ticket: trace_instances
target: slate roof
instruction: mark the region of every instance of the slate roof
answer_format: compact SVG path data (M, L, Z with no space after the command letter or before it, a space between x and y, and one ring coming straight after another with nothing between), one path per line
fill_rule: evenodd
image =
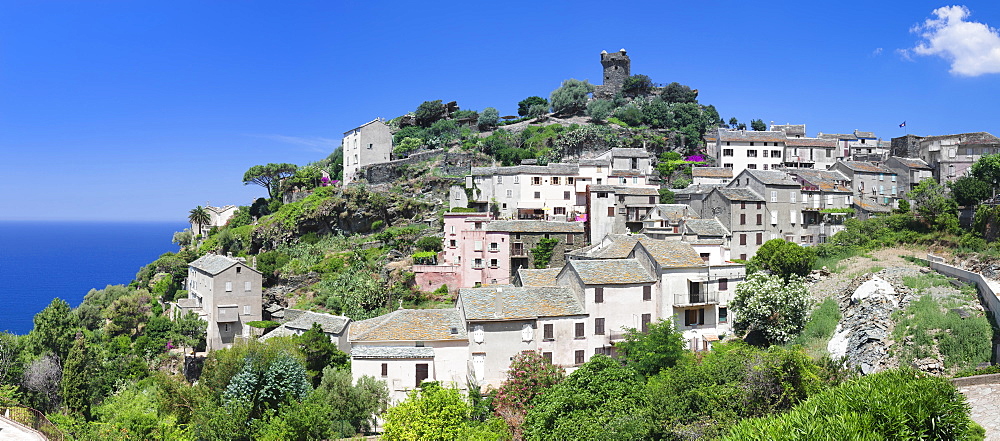
M880 173L891 174L895 174L893 171L878 165L867 162L855 161L840 161L839 163L851 170L855 172Z
M787 138L784 132L778 131L760 131L738 130L719 129L719 141L730 141L749 142L753 141L768 142L785 142Z
M630 157L645 158L650 157L653 155L646 150L641 148L611 148L611 157Z
M584 233L584 225L580 222L541 221L535 220L511 220L507 221L497 221L489 222L486 226L486 231L503 232L528 233Z
M434 340L455 341L468 339L467 332L458 310L454 309L430 309L424 310L400 309L387 314L366 320L353 322L349 328L349 341L430 341ZM457 329L457 334L450 333L453 328Z
M579 166L609 166L611 161L609 158L587 158L579 160Z
M645 238L645 235L619 234L609 234L599 242L586 247L569 252L569 255L592 259L619 259L626 258L632 250L636 242L641 238Z
M805 136L806 132L806 128L804 124L794 124L776 125L772 124L770 128L771 131L781 131L785 133L790 136L800 135Z
M355 128L345 132L344 133L345 136L356 130L360 129L366 126L370 125L374 123L385 123L380 119L382 118L377 118L373 120L363 124Z
M390 346L355 346L351 348L351 358L378 358L401 359L425 359L434 357L434 349L431 347L412 347Z
M834 148L838 146L836 140L817 138L790 138L786 141L786 145L792 147L813 147Z
M701 236L725 236L729 235L729 232L719 220L712 218L714 219L690 219L685 221L685 227L694 234Z
M926 162L921 159L917 158L909 158L893 157L895 160L905 167L916 169L922 169L931 170L931 168Z
M523 286L558 286L557 277L562 268L535 269L522 268L518 268L518 276Z
M589 185L589 192L616 192L616 187L611 185Z
M579 173L579 164L557 163L551 163L545 166L533 165L522 165L503 167L472 167L471 174L474 176L515 175L530 174L539 175L575 175Z
M672 190L675 195L680 194L705 194L710 192L716 188L724 187L727 184L691 184L683 189Z
M744 172L749 174L766 185L800 186L788 173L782 171L752 169L746 169Z
M764 202L763 198L753 191L747 188L725 187L716 188L722 196L731 201L741 201L760 202Z
M318 323L321 327L324 333L337 334L342 333L351 319L347 317L306 311L295 319L281 325L290 328L307 330L311 328L313 323Z
M858 138L853 134L825 134L821 133L816 136L823 139L840 140L855 140Z
M851 189L840 182L849 180L838 172L833 172L824 170L806 169L797 169L789 172L792 174L799 177L804 186L811 185L819 188L820 191L831 192L843 192L852 193Z
M465 288L459 290L459 296L466 320L503 320L581 315L586 313L572 289L560 287L523 287L503 286L501 287Z
M875 132L867 132L855 130L854 135L859 139L863 138L868 139L875 139L876 137L874 133Z
M654 213L658 213L660 217L672 222L677 222L686 217L691 218L698 218L697 214L693 212L690 206L685 204L656 204L645 217L644 220L650 218Z
M993 135L987 132L972 132L966 133L944 135L939 135L923 137L916 137L921 143L928 141L935 141L958 138L958 145L992 144L1000 143L1000 139Z
M658 189L649 187L614 187L616 194L632 195L649 196L658 196L659 194Z
M571 260L566 264L575 271L585 285L603 285L649 283L655 282L656 278L652 275L636 259L610 259L608 260Z
M678 268L701 267L706 266L699 253L694 250L689 243L679 241L667 240L657 240L646 238L639 242L637 246L641 245L653 258L662 268Z
M695 177L727 178L733 178L733 168L717 167L692 167L692 176Z
M206 254L206 255L190 263L189 266L205 272L211 275L215 275L220 273L237 264L238 263L243 263L239 260L225 256L216 254ZM257 271L251 268L249 269Z
M891 207L883 204L872 203L861 200L861 198L855 198L853 205L854 205L868 212L881 213L887 213L891 212Z

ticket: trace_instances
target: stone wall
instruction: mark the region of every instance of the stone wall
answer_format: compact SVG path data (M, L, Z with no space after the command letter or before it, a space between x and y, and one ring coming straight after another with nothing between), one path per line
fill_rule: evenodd
M370 184L390 183L400 178L407 177L413 171L410 167L425 161L441 160L440 170L443 175L450 176L464 176L470 173L474 155L469 153L449 153L440 149L416 153L406 158L364 166L358 171L358 177L364 179Z
M944 258L937 256L928 253L928 260L930 268L940 273L975 285L979 294L982 305L995 316L1000 309L1000 300L997 296L997 292L1000 292L1000 282L995 281L985 278L982 274L970 271L944 263ZM994 341L994 348L993 361L1000 361L1000 342Z

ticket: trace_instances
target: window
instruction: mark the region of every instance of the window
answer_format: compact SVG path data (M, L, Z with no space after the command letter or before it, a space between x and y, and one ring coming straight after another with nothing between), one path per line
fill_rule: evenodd
M792 225L796 224L796 211L793 209L789 211L789 215L790 222Z
M740 216L740 223L741 225L745 225L746 223L746 214L741 213Z
M796 203L796 193L790 193L789 198L790 196L790 202L792 203Z
M490 267L493 268L497 268L498 266L498 259L490 259Z
M762 157L767 158L768 156L769 151L765 150L762 150ZM765 144L766 146L766 143Z
M757 169L757 165L755 164L750 164L746 167L749 169Z
M415 383L416 383L415 387L420 387L423 381L428 378L428 364L424 363L416 364L415 369Z
M642 296L643 301L650 301L651 299L651 289L652 287L648 285L644 286L643 287L643 298Z
M542 352L543 360L544 358L547 362L552 363L552 352Z
M724 163L723 166L725 168L733 168L733 164L731 163Z
M554 337L553 324L544 324L543 327L543 340L548 341L553 341Z
M537 177L532 177L532 185L541 185L542 181L542 179L543 178L535 176Z
M627 184L627 178L623 177L621 179L621 184Z
M726 278L720 278L718 281L718 290L722 291L726 291L728 288L728 279Z
M607 212L607 216L610 217L614 217L614 207L608 207Z
M511 189L507 189L506 192L506 196L507 198L511 198L512 196L512 191Z
M710 257L710 253L700 253L700 255L701 259L705 262L708 262Z
M704 324L704 308L700 308L698 309L693 309L685 310L685 326L692 326Z
M585 351L583 350L576 350L575 353L575 364L581 364L585 363Z
M244 292L250 292L252 287L251 282L249 281L245 281L244 284Z
M728 321L728 308L726 307L719 307L718 312L718 322L721 323L727 323Z
M225 332L229 332L230 330L230 324L228 323L223 323L223 327L222 331Z
M762 202L757 202L756 204L756 208L757 210L761 210L762 208Z
M233 290L233 285L231 281L227 281L226 283L225 281L225 291L228 292L232 292Z
M502 177L503 176L499 175L497 177L497 184L502 184Z
M879 181L884 181L884 174L881 174L880 172L879 177Z
M382 363L381 366L381 376L383 377L387 377L388 375L388 363Z
M559 185L560 183L560 178L558 177L552 177L550 183L552 185Z
M741 201L740 204L740 208L742 209L746 209L746 203L745 201Z
M762 225L762 214L758 213L756 216L757 225Z
M778 218L777 214L779 214L775 211L771 211L770 214L770 220L772 225L776 225L778 222Z
M251 313L251 306L249 305L244 305L243 308L243 315L250 315Z
M563 194L564 200L570 200L571 192L569 191L564 191Z
M771 191L771 202L777 202L777 191Z
M734 152L733 149L723 149L723 156L734 156Z
M534 336L534 331L533 326L529 323L525 323L522 327L522 341L529 342L533 340Z
M455 239L451 239L449 242L449 247L451 248L455 248L457 243Z
M574 338L579 339L585 338L585 323L581 322L577 322L579 323L575 323L575 333Z
M603 318L595 318L594 326L595 330L595 332L594 330L595 335L604 335L605 333L605 319Z
M516 175L512 178L514 179L513 183L515 184L519 184L519 177L520 176Z
M569 233L567 234L566 235L566 245L574 245L575 241L575 238L573 234Z
M491 242L490 245L490 251L495 252L499 250L499 248L498 243L494 242Z
M757 157L757 150L747 150L747 157ZM751 145L753 144L752 142Z
M236 273L239 274L241 273L241 268L242 267L238 266L236 268Z
M762 244L763 234L761 233L756 233L756 243L757 245L761 245Z
M772 150L771 155L772 157L776 158L780 158L781 156L781 151L779 150Z
M651 322L651 314L647 313L646 314L642 314L641 319L641 332L644 333L648 333L649 331L649 325Z
M763 170L769 170L769 164L763 164Z
M473 268L480 269L483 267L483 260L480 258L475 258L474 261Z
M538 191L534 192L534 198L536 199L540 199L540 192L536 192Z
M755 142L750 142L749 144L750 146L754 146L755 144Z
M604 301L604 294L603 287L596 287L594 293L594 302L597 303L603 303Z
M567 185L573 185L575 182L575 178L573 177L567 177L566 180Z
M598 192L597 194L597 198L606 198L608 197L608 193L606 192Z
M896 175L892 175L890 176L891 178L891 182L896 182L896 181L897 176Z
M746 234L740 234L740 245L746 245L747 243L746 238ZM745 260L744 258L743 260Z
M473 329L473 341L480 344L484 342L485 338L485 328L481 325L476 325Z
M740 260L747 260L747 254L743 253L745 254L740 254Z
M456 230L455 226L453 225L451 226L450 227L450 234L454 235Z
M474 251L482 251L483 249L483 243L484 242L476 240L478 241L474 241Z

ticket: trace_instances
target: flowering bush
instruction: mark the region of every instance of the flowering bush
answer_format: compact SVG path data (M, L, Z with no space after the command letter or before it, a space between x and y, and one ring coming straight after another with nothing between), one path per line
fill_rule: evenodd
M735 318L733 326L737 333L755 333L764 339L766 344L784 344L801 332L806 323L811 306L811 300L800 276L792 275L787 282L779 275L770 275L759 272L750 275L737 286L734 299L731 305Z
M503 419L514 434L515 439L521 439L521 428L528 410L531 406L530 401L564 379L565 373L561 367L554 365L537 352L522 352L514 357L508 370L507 379L499 388L494 395L493 402L497 415Z

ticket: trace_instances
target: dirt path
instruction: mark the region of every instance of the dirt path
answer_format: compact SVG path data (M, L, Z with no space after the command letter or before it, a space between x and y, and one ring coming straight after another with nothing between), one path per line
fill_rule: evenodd
M856 256L843 260L838 264L839 270L828 277L809 285L809 291L817 301L821 301L831 296L836 296L858 276L886 268L897 268L918 269L922 267L907 261L899 256L912 256L925 258L926 254L923 250L895 247L882 249L870 252L863 256Z

